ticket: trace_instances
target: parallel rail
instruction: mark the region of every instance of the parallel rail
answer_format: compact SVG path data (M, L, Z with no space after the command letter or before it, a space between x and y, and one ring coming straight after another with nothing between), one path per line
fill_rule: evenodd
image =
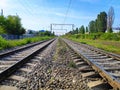
M120 55L119 55L105 51L92 46L85 44L84 44L73 42L79 45L81 45L89 49L98 53L101 53L107 55L105 56L109 56L117 60L120 60Z
M16 71L24 64L34 57L37 53L41 51L54 41L56 39L51 39L53 40L45 41L44 41L30 45L27 46L19 49L15 50L5 53L1 54L0 57L1 58L3 58L7 55L8 56L14 53L20 52L21 51L27 48L33 47L40 44L41 45L42 43L46 43L42 45L41 47L34 51L31 51L31 53L26 55L26 56L15 62L14 64L10 65L10 67L9 67L4 70L0 72L0 82L1 82L11 75L13 73Z
M39 42L38 42L26 45L13 50L8 51L3 53L0 53L0 58L4 57L8 55L12 54L25 49L38 45L47 41L49 40L44 40Z
M84 60L102 77L104 81L110 84L113 88L113 89L118 90L120 90L120 66L119 68L120 62L120 56L118 55L113 54L105 51L103 50L98 49L88 45L83 44L79 44L66 39L63 39L65 43L79 55L80 55L80 57Z

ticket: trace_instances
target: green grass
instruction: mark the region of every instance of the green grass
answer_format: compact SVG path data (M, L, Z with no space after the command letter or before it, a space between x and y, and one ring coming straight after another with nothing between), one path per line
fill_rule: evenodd
M0 36L0 50L1 50L14 47L19 46L21 46L27 44L36 42L44 40L47 40L52 38L54 37L43 36L45 37L35 37L22 39L16 40L6 40Z
M76 38L70 37L68 38L67 36L67 38L77 42L81 42L81 43L90 45L104 50L110 52L118 54L120 54L120 41L104 40L100 40L100 39L95 40L87 39Z
M77 67L75 63L72 61L71 60L68 64L68 67L76 68Z

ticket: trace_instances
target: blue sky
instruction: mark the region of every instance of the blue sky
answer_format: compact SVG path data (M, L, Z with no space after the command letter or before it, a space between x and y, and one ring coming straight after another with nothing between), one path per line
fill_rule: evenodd
M87 26L91 20L95 20L97 16L100 12L104 11L107 13L111 5L112 7L113 5L115 14L115 19L113 27L115 27L120 26L120 0L71 0L71 3L67 16L67 18L65 19L66 13L69 5L69 2L70 0L0 0L0 9L2 9L4 10L4 14L5 16L10 15L19 15L22 20L22 23L25 28L28 29L38 30L45 29L49 30L51 22L52 23L63 23L75 24L75 27L79 27L82 25ZM62 34L66 32L66 30L53 30L57 33L55 34ZM71 27L65 26L67 27L62 27L66 29L67 29L68 32L70 28ZM61 27L56 26L53 28L57 29L61 29ZM65 22L64 22L64 18L65 20Z

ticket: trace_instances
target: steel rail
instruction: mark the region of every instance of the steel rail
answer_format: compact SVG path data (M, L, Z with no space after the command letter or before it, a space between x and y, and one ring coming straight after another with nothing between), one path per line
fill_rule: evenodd
M96 51L105 55L113 58L117 60L120 60L120 55L119 55L112 53L102 50L90 45L79 43L78 43L74 41L73 42L79 45L83 45L82 46L94 51Z
M97 72L98 72L101 77L107 82L116 90L120 90L120 81L116 79L116 78L109 74L110 73L105 70L103 70L105 69L100 66L96 64L98 63L92 62L92 60L91 60L81 53L80 54L79 50L76 49L70 45L64 40L64 41L67 45L69 47L79 55L80 55L80 57L84 60L91 66L92 66L93 69ZM109 55L109 53L107 53L108 56L111 56L111 54ZM104 51L102 50L101 54L103 52L104 55ZM94 49L93 46L92 49ZM96 49L96 48L95 47L95 49ZM116 55L115 54L115 56L116 56ZM118 57L117 56L117 58L118 58ZM120 59L120 58L119 57L119 59Z
M12 50L2 53L0 53L0 58L4 57L5 56L12 54L25 49L32 47L45 42L49 40L44 40L39 42L38 42L27 45L20 47L16 49Z
M48 42L48 43L37 50L33 52L29 55L28 55L22 59L17 62L13 65L1 72L0 73L0 82L1 82L11 75L13 73L16 71L24 64L34 57L37 53L41 51L54 41L56 39L53 39Z

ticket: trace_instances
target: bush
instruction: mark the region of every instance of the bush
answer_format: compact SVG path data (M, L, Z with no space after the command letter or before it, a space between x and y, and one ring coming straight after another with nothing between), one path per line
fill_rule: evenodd
M0 36L0 49L7 48L9 47L9 43L3 38Z
M43 37L35 37L22 39L16 40L6 40L0 36L0 50L13 47L20 46L31 43L38 42L38 41L47 40L52 38L54 37L47 37L49 36Z
M120 35L116 33L105 33L101 35L100 39L105 40L113 40L117 41L120 40Z
M71 39L73 38L74 39L87 39L94 40L98 39L103 40L110 40L119 41L120 39L120 33L91 33L89 34L78 34L72 35L70 36L69 34L69 37L67 35L67 38L72 38Z
M77 67L75 63L72 61L71 60L68 64L69 67L76 68Z

